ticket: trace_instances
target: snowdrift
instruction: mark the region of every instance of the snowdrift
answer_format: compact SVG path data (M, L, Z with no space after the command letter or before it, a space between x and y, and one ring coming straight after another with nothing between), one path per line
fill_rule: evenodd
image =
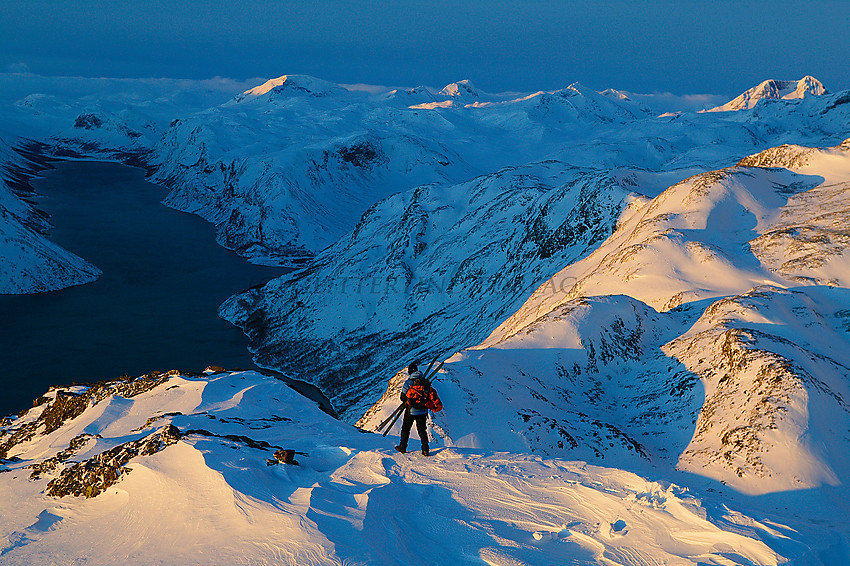
M714 503L716 495L625 471L521 453L439 447L431 458L396 454L386 441L331 418L275 378L251 372L228 372L191 375L170 372L48 392L33 409L0 427L0 491L5 505L0 520L0 558L9 565L43 562L210 564L553 564L576 563L779 564L792 560L845 560L847 555L827 533L774 512ZM295 451L297 464L268 464L280 446Z

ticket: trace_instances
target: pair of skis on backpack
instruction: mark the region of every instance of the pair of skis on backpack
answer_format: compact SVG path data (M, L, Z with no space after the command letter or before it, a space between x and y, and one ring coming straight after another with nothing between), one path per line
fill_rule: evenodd
M389 417L379 424L376 431L380 432L386 426L386 430L384 431L382 436L386 436L400 417L406 408L407 404L403 402L393 412ZM438 358L435 358L424 372L424 379L430 383L432 377L437 374L444 364L444 362L440 362L435 369L431 371Z

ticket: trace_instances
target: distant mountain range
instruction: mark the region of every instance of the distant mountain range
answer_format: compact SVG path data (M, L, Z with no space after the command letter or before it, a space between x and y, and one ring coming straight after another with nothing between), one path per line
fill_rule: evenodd
M267 374L211 368L201 376L175 372L51 390L27 411L0 423L0 488L16 511L0 516L0 561L23 565L41 556L112 561L229 563L237 559L291 563L418 563L421 538L410 535L412 524L445 547L427 563L838 564L850 562L850 533L843 485L850 480L850 130L850 90L830 94L818 80L767 81L712 111L660 113L616 89L598 92L576 84L551 92L492 94L461 80L441 88L355 90L304 75L287 75L238 92L223 86L216 99L186 84L89 94L78 99L33 92L2 108L0 210L0 293L38 292L94 279L98 270L49 242L49 228L25 183L40 167L35 149L56 156L116 159L146 167L151 179L171 189L165 203L215 223L220 243L254 261L297 268L285 276L232 296L219 314L245 330L258 365L319 385L344 419L338 422ZM428 421L438 457L425 461L397 453L373 431L397 406L408 362L446 361L434 382L447 409ZM81 545L89 531L114 522L122 540ZM126 550L133 533L155 533L135 550ZM185 526L200 512L197 533Z

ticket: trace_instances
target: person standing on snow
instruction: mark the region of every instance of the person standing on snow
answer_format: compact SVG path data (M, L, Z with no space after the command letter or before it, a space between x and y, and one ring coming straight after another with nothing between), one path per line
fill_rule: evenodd
M394 448L401 453L405 453L413 423L415 422L421 443L421 451L424 456L429 456L429 446L426 422L429 408L438 411L443 409L438 397L428 381L419 370L416 363L411 363L408 368L409 377L403 385L400 397L405 405L405 409L401 432L400 444Z

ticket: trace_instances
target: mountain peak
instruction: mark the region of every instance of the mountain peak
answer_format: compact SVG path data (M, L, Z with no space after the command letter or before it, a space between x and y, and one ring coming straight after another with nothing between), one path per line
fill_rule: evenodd
M260 85L246 91L236 97L236 102L267 95L273 95L277 93L299 94L313 96L325 96L337 92L346 92L345 89L336 84L307 75L283 75L276 78L271 79Z
M800 99L807 95L813 95L820 96L828 92L822 83L814 77L808 75L797 81L791 80L776 80L772 79L764 81L757 86L748 90L726 104L708 110L709 112L730 111L753 108L761 99Z
M455 97L479 98L479 94L472 82L468 80L461 80L463 81L454 82L447 85L440 91L439 95Z

